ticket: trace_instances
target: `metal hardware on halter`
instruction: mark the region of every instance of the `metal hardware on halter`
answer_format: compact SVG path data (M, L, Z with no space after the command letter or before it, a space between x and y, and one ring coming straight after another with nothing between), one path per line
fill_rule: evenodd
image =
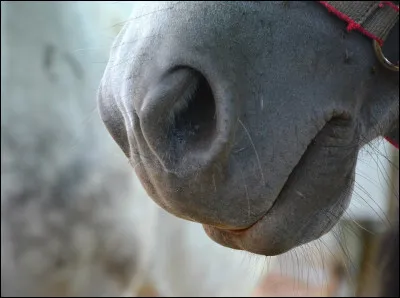
M398 72L399 70L399 64L394 64L385 57L382 51L382 49L378 42L375 40L373 40L373 45L375 53L380 63L386 68L392 71Z

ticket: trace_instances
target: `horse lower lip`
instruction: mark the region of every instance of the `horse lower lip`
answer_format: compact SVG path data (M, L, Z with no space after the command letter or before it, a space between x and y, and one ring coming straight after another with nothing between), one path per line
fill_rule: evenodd
M244 229L230 230L226 230L226 232L233 234L240 234L244 233L252 227L252 226L249 227Z
M249 229L250 227L249 228L239 229L222 229L216 228L223 231L225 232L234 233L238 234L241 233L242 233Z
M227 232L231 234L241 234L247 231L253 227L253 226L259 222L259 220L258 220L252 224L248 227L239 229L230 229L218 227L213 226L209 226L211 227L218 230L223 232Z

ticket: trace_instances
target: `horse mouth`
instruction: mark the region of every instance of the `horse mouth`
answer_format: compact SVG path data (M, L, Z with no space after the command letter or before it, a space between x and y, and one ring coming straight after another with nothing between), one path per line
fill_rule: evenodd
M319 219L310 218L309 222L312 222L316 228L314 232L308 232L305 224L304 218L301 213L295 215L293 221L299 220L299 231L298 238L286 241L282 240L282 236L276 234L280 229L279 224L283 224L281 219L279 219L279 215L284 214L283 209L291 204L292 208L298 204L295 195L310 204L320 198L304 196L301 192L295 190L297 181L292 177L302 175L310 160L310 156L315 156L315 152L326 150L326 148L337 148L326 142L326 138L331 139L332 126L337 127L337 123L349 122L347 120L335 118L327 122L324 126L311 141L301 156L298 162L293 168L275 200L270 208L263 213L257 220L247 227L235 229L203 224L203 228L208 236L213 240L222 245L235 249L243 250L258 254L270 256L281 254L297 246L302 241L304 243L318 238L330 230L334 224L339 220L341 214L331 221L324 222ZM326 199L326 205L320 205L329 209L336 202L348 202L349 196L345 198L339 197ZM255 240L265 231L268 236L261 240ZM351 181L350 177L352 165L348 173L343 181ZM275 231L269 226L271 223L275 224ZM323 170L329 174L330 167ZM306 237L315 239L303 241ZM319 209L313 207L317 213ZM322 187L317 184L314 187Z
M314 137L311 141L306 149L301 156L298 163L294 166L287 179L281 189L281 190L278 195L269 209L268 209L263 213L261 215L257 220L252 223L247 227L243 228L231 228L233 227L226 228L222 226L216 226L204 224L202 226L209 230L213 230L224 233L237 236L244 234L248 232L261 221L267 216L270 211L274 206L279 199L282 191L284 189L287 187L290 187L290 185L288 186L288 181L290 178L290 176L294 174L297 170L299 166L301 159L307 154L310 149L310 147L314 145L316 137Z

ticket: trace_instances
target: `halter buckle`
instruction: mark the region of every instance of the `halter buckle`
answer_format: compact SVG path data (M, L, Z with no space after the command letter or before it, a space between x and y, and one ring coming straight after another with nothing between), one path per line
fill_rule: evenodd
M386 58L382 51L382 49L379 43L375 40L373 40L373 47L378 60L384 67L390 70L395 72L399 72L399 65L397 61L397 64L394 64Z

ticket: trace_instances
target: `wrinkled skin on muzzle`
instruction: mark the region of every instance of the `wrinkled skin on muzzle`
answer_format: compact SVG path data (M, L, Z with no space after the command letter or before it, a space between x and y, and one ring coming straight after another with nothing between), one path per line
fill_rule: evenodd
M317 238L331 229L348 205L353 184L356 160L360 148L375 138L398 130L399 86L398 73L388 71L379 64L372 49L371 40L357 33L346 33L345 24L316 2L253 2L160 2L138 3L131 18L115 41L99 90L99 105L102 118L109 132L128 158L151 198L164 209L179 217L201 223L210 237L221 245L265 255L276 255ZM398 34L391 46L398 52Z

